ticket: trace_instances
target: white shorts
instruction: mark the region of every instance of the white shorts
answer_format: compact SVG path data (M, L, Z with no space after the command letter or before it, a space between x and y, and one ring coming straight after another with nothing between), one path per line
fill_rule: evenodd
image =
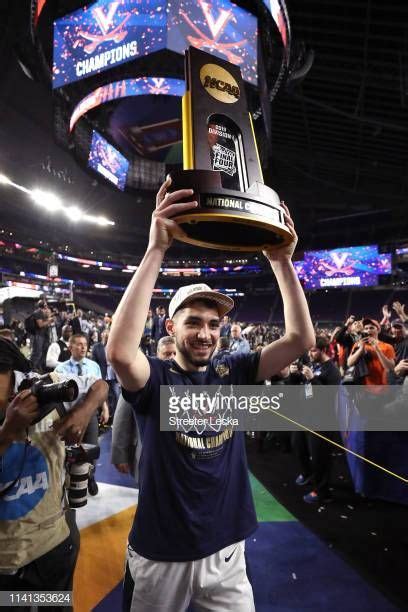
M245 540L225 548L203 559L189 562L166 562L149 560L137 554L128 544L127 559L127 575L134 583L130 611L135 612L185 612L191 601L195 612L255 612L252 588L247 576L245 558Z

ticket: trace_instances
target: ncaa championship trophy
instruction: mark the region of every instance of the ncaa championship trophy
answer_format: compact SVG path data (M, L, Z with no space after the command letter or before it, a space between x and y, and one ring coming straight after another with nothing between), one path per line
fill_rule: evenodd
M230 251L260 251L265 248L277 247L292 242L292 237L284 222L283 210L277 193L264 184L251 116L248 111L245 92L240 70L237 66L190 46L186 53L186 92L183 98L183 171L171 172L172 182L171 189L191 188L198 203L197 207L173 218L186 233L184 241L194 245Z

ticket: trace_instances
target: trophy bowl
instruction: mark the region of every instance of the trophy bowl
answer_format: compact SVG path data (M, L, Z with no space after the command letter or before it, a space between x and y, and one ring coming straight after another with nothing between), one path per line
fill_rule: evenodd
M294 239L284 222L284 212L277 193L262 183L255 182L245 193L222 188L220 172L209 170L182 170L171 174L172 181L171 190L184 189L193 189L194 193L193 198L198 202L198 206L173 218L183 230L186 236L183 241L193 245L227 251L255 252L282 246L290 243Z

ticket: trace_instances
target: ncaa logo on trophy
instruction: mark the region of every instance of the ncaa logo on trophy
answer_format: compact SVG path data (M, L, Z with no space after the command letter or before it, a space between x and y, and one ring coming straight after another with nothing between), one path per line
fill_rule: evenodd
M248 111L246 97L240 70L237 66L191 46L186 52L186 92L183 98L183 171L171 172L172 182L171 189L191 188L198 203L197 207L174 218L184 230L184 241L194 245L228 251L250 251L254 252L281 246L292 242L292 236L284 221L284 212L277 193L264 184L251 117Z

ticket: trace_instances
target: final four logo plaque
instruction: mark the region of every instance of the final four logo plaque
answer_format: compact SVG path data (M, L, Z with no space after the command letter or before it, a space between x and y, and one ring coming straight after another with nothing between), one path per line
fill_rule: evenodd
M186 242L195 245L229 251L259 251L267 247L277 247L292 242L292 236L284 222L283 210L277 193L264 184L251 117L248 112L245 92L240 69L236 66L191 46L186 52L186 92L183 98L183 170L172 174L172 189L191 188L198 203L198 207L174 218L187 234Z

